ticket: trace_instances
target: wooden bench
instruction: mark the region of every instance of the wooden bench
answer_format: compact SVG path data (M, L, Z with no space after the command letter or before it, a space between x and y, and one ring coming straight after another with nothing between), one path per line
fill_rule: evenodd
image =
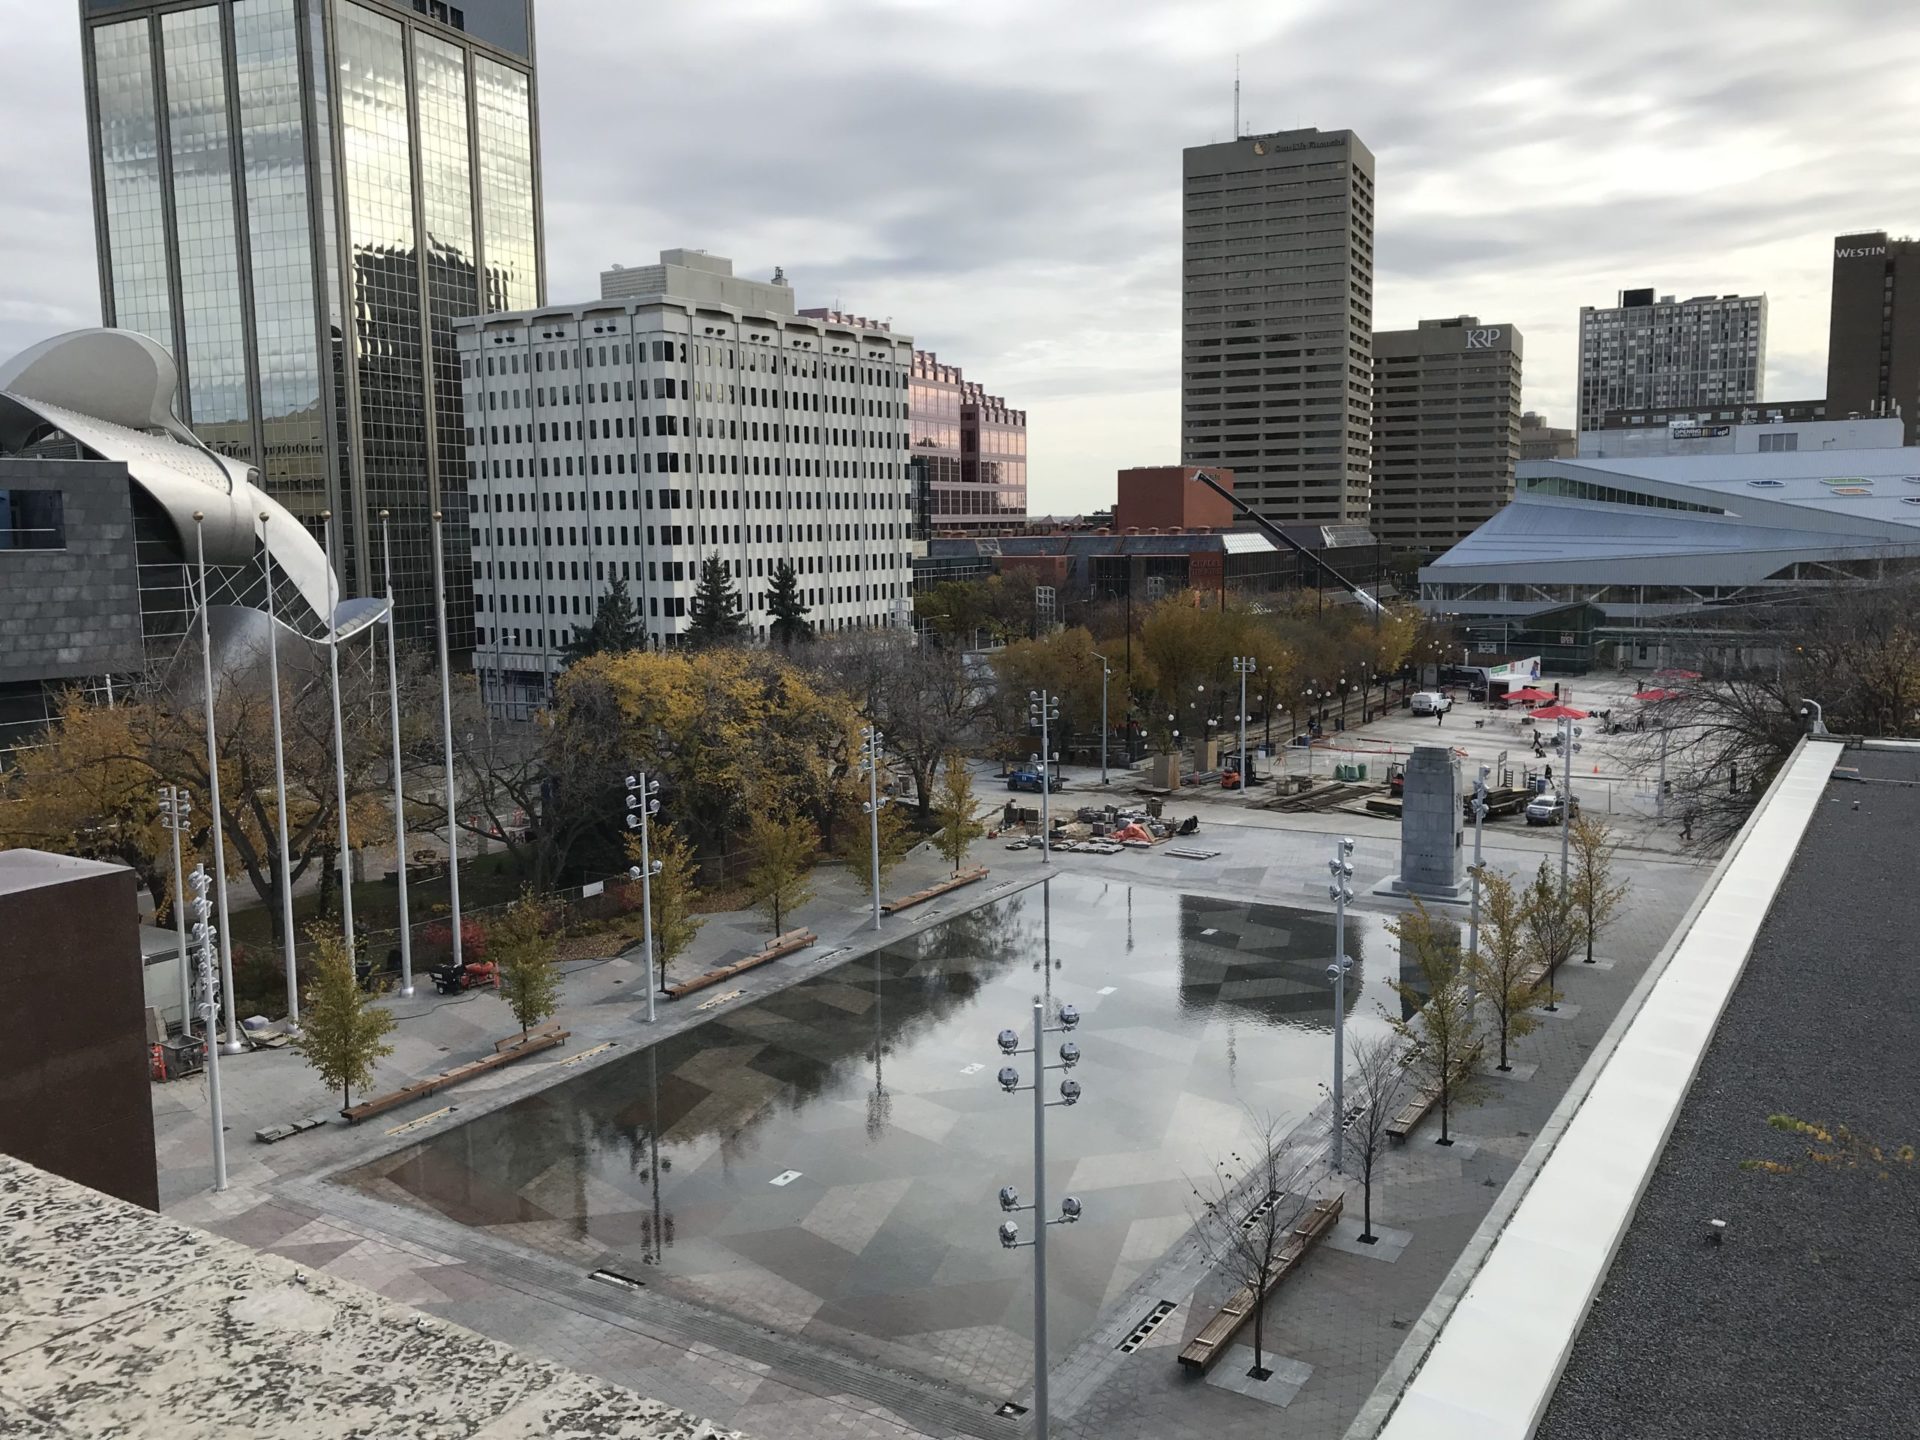
M719 983L745 971L818 943L818 936L808 928L783 933L760 950L736 962L707 972L690 980L666 987L665 992L669 998L677 999Z
M570 1032L542 1027L544 1033L530 1034L524 1042L515 1035L509 1048L502 1049L497 1046L495 1053L341 1110L341 1114L350 1124L385 1112L410 1101L426 1096L530 1055L562 1045L570 1036Z
M1314 1244L1330 1231L1342 1212L1343 1196L1338 1194L1317 1202L1301 1220L1270 1265L1260 1297L1256 1297L1250 1287L1242 1287L1179 1353L1179 1364L1205 1374L1252 1315L1255 1309L1301 1262Z
M1430 1086L1419 1089L1395 1115L1386 1127L1385 1133L1390 1141L1404 1141L1439 1100L1439 1087ZM1483 1050L1483 1043L1477 1041L1461 1060L1460 1068L1464 1072L1476 1064Z
M495 1054L502 1054L556 1033L559 1031L558 1021L548 1020L530 1028L524 1036L519 1034L511 1035L495 1042L494 1048Z
M963 871L947 880L908 895L883 904L881 908L886 914L895 914L985 878L990 873L987 867L975 866Z

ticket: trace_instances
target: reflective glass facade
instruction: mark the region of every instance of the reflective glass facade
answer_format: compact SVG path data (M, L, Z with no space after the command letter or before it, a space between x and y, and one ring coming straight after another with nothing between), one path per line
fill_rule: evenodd
M915 351L910 391L912 456L922 464L927 484L928 521L933 532L1001 533L1022 528L1026 519L1026 412L1009 408L1003 398L986 394L980 384L966 381L959 367L942 364L932 352Z
M430 513L445 510L452 643L465 650L473 636L460 374L452 322L486 310L533 307L544 300L531 49L531 0L481 0L464 8L371 0L236 0L172 8L133 0L82 0L106 320L159 338L181 362L181 411L212 446L258 463L270 493L315 525L326 508L342 517L346 587L356 594L382 589L379 511L391 511L402 628L423 635L432 618Z
M110 278L109 309L120 325L174 344L168 257L168 232L150 24L140 20L97 27L90 36L96 103L94 146L101 178Z

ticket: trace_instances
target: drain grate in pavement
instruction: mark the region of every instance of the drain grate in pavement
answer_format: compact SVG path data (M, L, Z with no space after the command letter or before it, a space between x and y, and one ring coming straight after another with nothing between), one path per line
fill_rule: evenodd
M1242 1231L1250 1233L1283 1198L1283 1192L1275 1192L1264 1199L1252 1209L1241 1225Z
M590 1279L624 1289L635 1290L645 1288L643 1281L610 1269L601 1268L589 1273Z
M1130 1354L1137 1350L1145 1341L1177 1307L1175 1303L1162 1301L1157 1304L1116 1348L1120 1352Z
M1018 1417L1028 1413L1028 1407L1023 1406L1014 1401L1010 1400L1005 1402L996 1409L995 1414L1004 1417Z

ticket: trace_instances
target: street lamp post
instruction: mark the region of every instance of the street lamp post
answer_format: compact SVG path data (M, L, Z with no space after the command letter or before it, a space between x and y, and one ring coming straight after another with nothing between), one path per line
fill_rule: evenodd
M1667 788L1667 765L1669 730L1664 720L1661 718L1661 745L1659 763L1659 774L1656 792L1656 821L1664 820L1664 804Z
M1096 653L1092 657L1101 662L1102 669L1101 724L1101 784L1105 787L1109 782L1108 769L1108 690L1111 670L1107 657Z
M1247 678L1256 668L1255 658L1248 656L1238 656L1233 658L1233 668L1239 679L1240 692L1239 729L1239 789L1243 798L1247 792L1248 786L1248 763L1246 738L1247 706Z
M878 794L878 783L881 749L881 737L877 726L870 724L861 730L866 749L862 766L869 779L869 799L862 805L870 821L872 926L877 932L881 927L881 889L879 820L881 808L889 801Z
M1561 819L1562 838L1560 895L1565 898L1569 883L1569 848L1572 811L1574 802L1571 778L1573 771L1573 756L1575 752L1575 732L1571 716L1561 719L1563 769Z
M208 920L209 908L206 896L210 884L203 865L197 864L190 881L193 892L193 941L198 957L200 1004L208 1080L212 1147L215 1171L214 1191L219 1192L228 1189L223 1109L219 1070L219 1055L223 1047L213 1043L218 989L213 958L216 937L215 928Z
M271 550L266 541L265 528L272 516L269 511L261 511L259 518L262 526L261 545L264 580L265 614L269 637L269 676L271 721L274 757L278 859L278 882L290 1027L299 1029L299 1003L288 833L281 694L277 658L277 627L274 616L274 586Z
M647 972L648 1023L656 1021L656 985L651 899L651 879L664 869L663 862L653 860L650 853L650 819L659 810L659 781L648 779L644 770L626 776L626 828L639 830L642 852L641 865L629 869L629 879L640 879L643 889L643 950Z
M1053 776L1050 743L1050 724L1059 719L1058 698L1051 691L1029 691L1029 726L1038 726L1041 732L1042 746L1039 770L1042 798L1042 839L1043 865L1050 865L1050 798Z
M1084 1211L1076 1196L1063 1196L1059 1218L1045 1219L1045 1110L1055 1105L1070 1107L1080 1100L1081 1085L1070 1077L1060 1082L1058 1102L1044 1100L1045 1071L1071 1069L1080 1061L1079 1047L1069 1040L1060 1044L1058 1065L1045 1064L1043 1050L1045 1035L1074 1031L1080 1018L1073 1005L1060 1006L1058 1026L1046 1026L1046 1003L1037 996L1034 1002L1034 1041L1029 1049L1020 1049L1017 1031L1003 1028L996 1040L1004 1056L1030 1054L1036 1059L1034 1084L1022 1087L1019 1072L1011 1063L1000 1068L996 1079L1007 1094L1030 1089L1034 1098L1033 1204L1022 1206L1015 1186L1002 1186L997 1197L1003 1214L1031 1211L1035 1217L1034 1240L1020 1241L1017 1221L1003 1220L998 1231L1001 1244L1008 1249L1031 1247L1034 1251L1034 1437L1045 1440L1048 1432L1048 1397L1046 1241L1050 1225L1077 1223Z
M1491 772L1489 766L1481 765L1474 785L1472 807L1474 819L1474 853L1471 871L1473 883L1471 899L1468 957L1477 956L1480 919L1480 900L1483 857L1482 844L1484 820L1488 812L1487 793L1487 781Z
M400 720L397 674L397 629L396 600L391 561L390 518L386 509L379 512L387 596L388 652L392 780L399 918L399 944L401 963L400 996L413 996L410 924Z
M432 542L438 658L440 676L449 882L450 887L451 958L453 967L458 970L463 963L458 863L457 806L455 787L454 742L451 721L447 614L442 531L443 513L437 510L432 515Z
M328 644L338 831L343 943L350 961L356 957L352 888L352 860L344 761L344 735L339 676L339 610L342 597L339 592L334 556L334 530L331 512L326 510L322 515L326 547L329 593Z
M1334 1046L1331 1135L1331 1162L1334 1173L1342 1173L1344 1136L1344 1050L1345 982L1352 963L1345 953L1344 938L1346 906L1354 897L1349 883L1354 873L1350 858L1355 846L1352 839L1343 837L1336 841L1329 868L1331 878L1328 888L1336 912L1336 940L1334 960L1326 968L1334 987L1333 1042Z
M204 541L204 511L195 511L201 626L204 712L207 731L210 814L215 865L214 886L218 912L218 941L220 948L221 994L226 1035L221 1044L227 1054L238 1054L245 1048L239 1034L232 980L232 965L217 736L210 637L210 597L207 583Z
M176 925L182 1007L182 1038L190 1038L192 1034L192 974L188 952L185 887L182 866L182 832L187 829L191 810L191 799L184 788L168 785L161 785L158 805L161 826L170 832L173 864L172 907Z

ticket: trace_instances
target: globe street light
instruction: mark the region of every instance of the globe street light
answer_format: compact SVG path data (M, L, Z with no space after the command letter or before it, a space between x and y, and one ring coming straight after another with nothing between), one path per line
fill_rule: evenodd
M1110 663L1105 656L1096 653L1091 657L1101 662L1102 670L1101 715L1101 783L1104 787L1109 783L1108 770L1108 689L1111 671Z
M158 804L160 824L170 832L173 866L172 906L176 925L182 1006L182 1039L191 1038L193 1010L192 979L187 940L185 886L182 869L182 832L188 829L192 802L184 788L164 784L160 789Z
M870 821L872 914L872 925L877 932L881 927L881 888L879 822L880 810L891 798L879 796L878 777L881 755L881 737L877 725L863 726L864 756L861 767L869 779L869 798L862 806Z
M1029 727L1037 726L1041 733L1042 746L1039 771L1042 799L1042 842L1043 865L1050 865L1050 796L1053 779L1053 757L1050 746L1050 725L1058 720L1060 715L1057 695L1044 689L1029 693Z
M1233 668L1239 679L1240 690L1239 737L1239 790L1244 799L1248 786L1246 742L1247 678L1257 668L1255 658L1248 656L1238 656L1233 659Z
M213 1042L219 991L213 958L217 930L209 921L207 893L210 884L203 865L197 865L189 882L194 895L192 937L198 959L200 1004L209 1088L210 1119L215 1176L213 1189L217 1192L226 1190L228 1185L224 1133L222 1096L219 1074L219 1055L223 1047Z
M1075 1223L1083 1216L1082 1202L1070 1195L1063 1198L1059 1218L1045 1220L1045 1110L1055 1105L1070 1107L1080 1100L1083 1088L1071 1077L1060 1081L1058 1102L1044 1099L1045 1071L1072 1069L1082 1057L1078 1046L1069 1040L1059 1045L1059 1064L1045 1064L1043 1054L1044 1036L1074 1031L1080 1022L1079 1012L1073 1005L1061 1005L1058 1026L1046 1026L1045 1001L1034 999L1034 1044L1021 1050L1019 1033L1009 1028L998 1032L997 1044L1004 1056L1033 1055L1037 1072L1033 1085L1022 1086L1019 1069L1009 1063L1000 1069L995 1079L1007 1094L1030 1089L1034 1098L1033 1204L1022 1206L1016 1188L1003 1185L997 1195L1002 1213L1031 1212L1035 1217L1035 1239L1022 1242L1017 1221L1005 1220L997 1227L1001 1245L1008 1249L1032 1247L1034 1254L1034 1435L1044 1440L1048 1429L1048 1400L1046 1240L1049 1226Z
M647 972L648 1023L656 1021L656 988L663 988L664 973L660 975L661 986L656 986L652 926L651 879L662 871L664 864L651 858L650 851L650 818L659 810L659 781L648 779L644 770L626 775L626 828L639 831L642 851L641 865L629 869L629 878L641 880L643 894L643 950Z

